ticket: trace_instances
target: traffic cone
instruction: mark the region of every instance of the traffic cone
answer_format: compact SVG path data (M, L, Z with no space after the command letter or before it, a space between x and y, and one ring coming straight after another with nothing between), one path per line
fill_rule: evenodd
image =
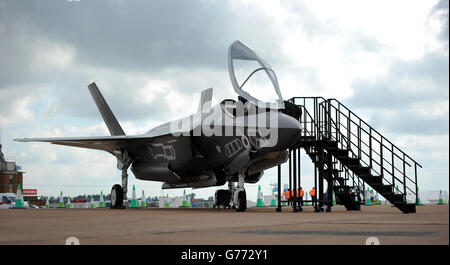
M89 207L91 208L95 208L95 204L94 201L93 196L91 196L90 205Z
M395 193L396 194L400 194L400 191L397 184L395 190L396 188Z
M333 206L336 205L336 200L334 191L332 191L332 204Z
M62 190L60 193L58 208L65 208L64 203Z
M104 196L103 195L102 191L101 190L100 198L99 207L97 208L105 208Z
M135 185L133 185L132 198L131 202L131 206L129 207L133 208L137 208L138 206L137 200L136 198Z
M369 192L370 192L369 188L368 188L366 193L365 206L372 206L372 204L369 196Z
M70 210L71 206L71 200L69 196L68 199L68 200L66 204L66 208L69 208Z
M186 193L184 189L183 195L183 199L181 207L189 207L191 206L189 201L187 199Z
M275 207L273 206L277 206L277 204L275 194L274 187L272 190L272 198L270 206Z
M21 188L20 183L18 185L16 198L14 208L24 208L24 206L22 192Z
M440 190L439 198L438 205L444 205L445 204L443 200L442 190Z
M306 191L305 198L304 206L309 206L309 202L307 202L309 199L309 195Z
M146 207L147 206L145 197L144 190L142 190L141 205L139 206L144 207Z
M375 205L381 205L381 203L379 199L379 195L378 192L376 192L375 197Z
M421 200L419 196L419 188L417 185L417 205L419 206L423 206L423 203L422 205Z
M259 184L258 191L257 200L256 207L264 207L264 204L262 194L260 185Z
M276 198L272 198L270 206L273 207L277 206Z
M48 208L46 209L50 208L49 202L49 198L47 196L46 199L45 208Z
M166 197L165 208L170 208L170 203L168 193Z

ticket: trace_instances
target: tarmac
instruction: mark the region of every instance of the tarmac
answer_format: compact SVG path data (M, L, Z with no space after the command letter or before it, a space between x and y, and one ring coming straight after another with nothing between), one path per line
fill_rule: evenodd
M281 244L296 245L364 245L368 238L374 237L382 245L449 245L449 205L432 205L418 206L416 214L403 214L397 208L386 205L363 207L361 211L346 211L343 206L334 206L331 212L314 213L311 206L305 206L303 212L293 213L291 207L283 207L283 212L275 212L275 208L270 207L258 208L250 208L243 213L228 209L208 209L204 208L176 209L145 208L117 210L109 209L14 209L0 210L0 245L48 245L64 245L68 237L76 237L81 245L102 244L111 244L200 245L218 244L235 245L277 245Z

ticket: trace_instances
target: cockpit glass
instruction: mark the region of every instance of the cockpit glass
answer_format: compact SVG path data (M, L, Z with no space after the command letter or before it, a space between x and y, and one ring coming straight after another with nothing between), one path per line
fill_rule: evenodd
M230 47L228 53L228 68L231 82L235 91L238 95L254 104L262 107L266 107L274 109L284 109L284 103L276 75L270 64L246 44L236 40Z
M257 61L241 60L234 60L234 69L237 81L240 88L247 93L253 96L259 100L263 102L275 102L278 96L270 79L267 74L266 69L262 67ZM269 73L272 74L272 70L268 69Z

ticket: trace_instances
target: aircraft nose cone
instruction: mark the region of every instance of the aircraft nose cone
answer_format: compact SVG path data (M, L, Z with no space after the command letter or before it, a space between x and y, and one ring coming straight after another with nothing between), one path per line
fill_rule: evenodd
M300 135L300 122L294 118L285 114L280 113L279 122L279 129L278 142L277 146L280 150L284 150L289 148L296 143Z
M288 149L296 143L300 135L300 122L292 117L282 113L278 113L276 120L278 124L274 124L270 133L270 140L267 142L270 143L266 145L259 151L263 153L284 151L284 150Z

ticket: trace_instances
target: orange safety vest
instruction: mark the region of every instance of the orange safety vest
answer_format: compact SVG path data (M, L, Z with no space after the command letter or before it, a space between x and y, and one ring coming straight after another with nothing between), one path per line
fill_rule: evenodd
M294 196L294 191L292 189L291 194L292 199ZM296 193L297 195L298 198L298 192Z
M314 197L315 195L315 188L312 188L309 193L311 197Z
M304 195L304 191L302 188L300 191L300 197L303 197Z
M290 197L289 191L285 191L285 198L287 199L291 198Z
M296 197L299 198L299 190L297 190L296 193ZM291 196L294 197L294 193L295 192L291 191Z

